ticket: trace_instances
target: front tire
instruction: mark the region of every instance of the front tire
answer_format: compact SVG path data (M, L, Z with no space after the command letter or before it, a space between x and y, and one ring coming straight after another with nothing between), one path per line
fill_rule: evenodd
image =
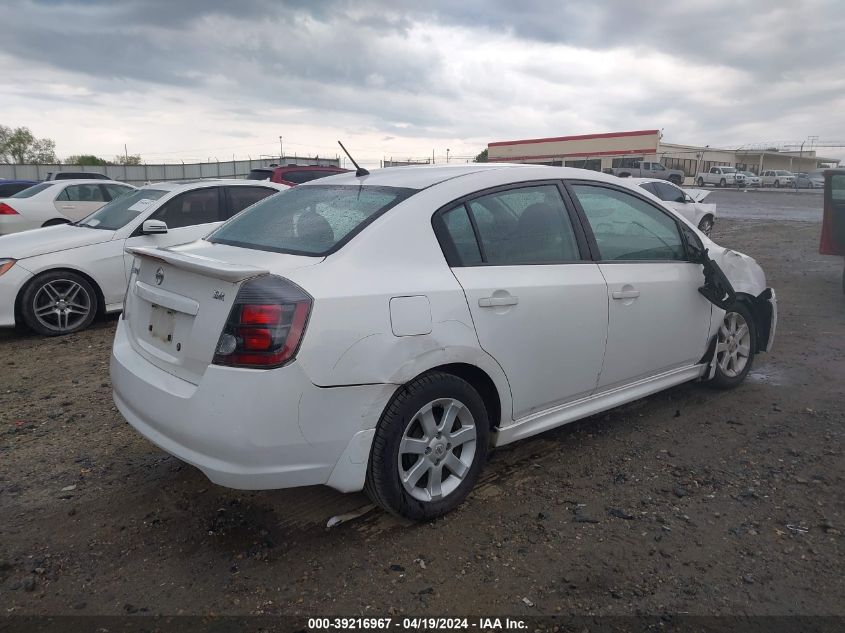
M701 177L699 177L697 182L699 187L704 187L705 183L703 178Z
M365 489L374 502L389 512L415 521L431 519L447 513L462 503L476 482L487 456L490 430L486 407L478 392L466 381L452 374L433 372L419 377L402 387L385 410L375 432L368 468Z
M65 271L51 271L37 276L24 290L21 300L21 309L24 322L34 332L48 336L64 335L79 331L89 326L96 315L98 308L98 299L93 287L86 279L76 273Z
M719 186L720 188L724 188L726 185L726 179L722 178L719 182Z
M717 333L717 340L715 356L716 368L714 376L710 382L712 386L721 389L731 389L742 383L752 367L753 359L756 352L756 330L751 312L743 303L736 303L727 310Z
M779 180L775 180L774 183L774 187L776 188L780 188L780 184Z

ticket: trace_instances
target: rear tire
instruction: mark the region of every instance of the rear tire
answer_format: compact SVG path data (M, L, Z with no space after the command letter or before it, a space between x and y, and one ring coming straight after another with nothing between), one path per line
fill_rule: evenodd
M780 184L779 180L775 180L774 183L774 187L776 188L780 188Z
M736 303L727 310L717 333L717 342L715 356L716 368L714 376L708 384L719 389L731 389L742 383L752 367L753 359L756 352L756 330L751 312L743 303Z
M384 411L376 429L368 466L365 489L372 500L387 511L412 520L428 520L445 514L461 504L476 482L487 456L490 432L487 411L481 396L468 382L452 374L434 372L420 376L401 388Z
M719 182L719 187L724 188L726 185L726 179L722 178Z
M41 335L54 336L70 334L86 328L91 324L98 310L98 297L92 285L83 277L75 273L67 271L50 271L40 275L27 285L21 297L21 310L24 323L33 331Z
M672 183L678 186L682 186L682 180L680 177L676 176L672 175L674 176L670 176L668 180Z

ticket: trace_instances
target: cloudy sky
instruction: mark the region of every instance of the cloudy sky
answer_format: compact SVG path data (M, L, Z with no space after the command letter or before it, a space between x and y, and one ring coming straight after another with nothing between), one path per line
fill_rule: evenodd
M287 153L336 155L338 137L369 165L386 158L439 156L471 157L495 140L655 128L664 130L665 141L728 147L803 140L814 134L822 141L845 141L845 8L840 0L775 1L572 2L531 0L403 0L203 1L147 0L0 0L4 21L0 43L0 124L30 127L37 136L55 139L59 156L91 152L109 158L123 151L124 143L147 162L241 158L278 153L280 134ZM826 155L845 156L845 148L821 150Z

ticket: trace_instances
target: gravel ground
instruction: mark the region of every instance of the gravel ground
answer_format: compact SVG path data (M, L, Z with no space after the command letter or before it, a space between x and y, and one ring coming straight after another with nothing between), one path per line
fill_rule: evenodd
M367 506L363 495L341 495L322 488L246 493L213 486L196 470L154 448L122 421L111 400L107 365L114 319L67 338L47 339L14 332L0 333L0 603L5 613L28 614L414 614L446 615L633 614L845 614L843 452L845 372L845 299L840 291L841 260L817 255L818 223L721 220L713 238L757 257L780 296L780 323L774 352L758 357L753 374L740 389L720 393L692 383L496 451L468 501L453 514L425 525L407 525L376 510L326 530L329 516Z

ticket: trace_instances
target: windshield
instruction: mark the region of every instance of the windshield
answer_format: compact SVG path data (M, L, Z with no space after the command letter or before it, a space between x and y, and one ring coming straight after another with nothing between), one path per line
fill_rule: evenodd
M756 176L753 172L745 171L740 172L740 173L748 177L756 177Z
M733 173L737 171L735 168L731 167L723 167L722 170L723 173Z
M53 183L41 183L32 186L21 191L11 196L11 198L28 198L33 196L48 188L53 186Z
M396 187L316 185L293 188L264 199L228 221L208 237L210 242L268 251L315 256L325 255L339 248L378 216L416 192L416 190Z
M148 208L152 203L168 193L167 191L152 189L140 189L119 197L104 206L99 210L80 221L78 226L107 230L115 230L120 229Z

